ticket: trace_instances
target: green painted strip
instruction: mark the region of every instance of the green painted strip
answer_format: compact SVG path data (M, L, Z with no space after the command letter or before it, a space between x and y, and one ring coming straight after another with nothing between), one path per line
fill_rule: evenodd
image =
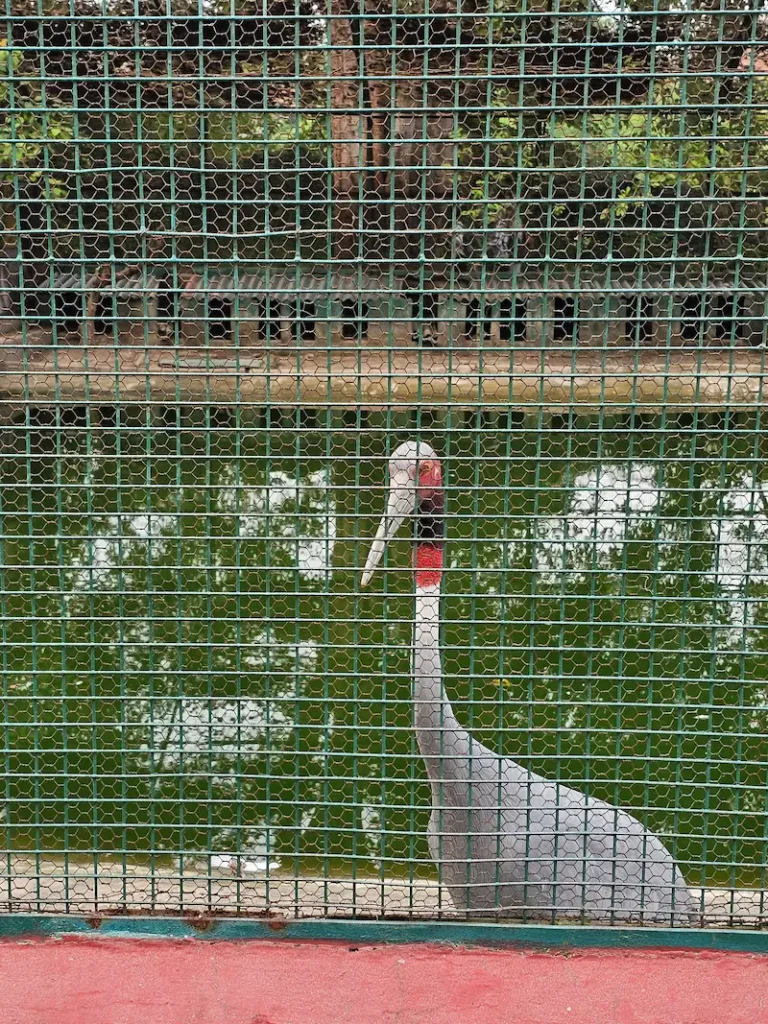
M264 940L336 941L352 943L438 943L450 945L523 946L560 950L597 948L606 949L667 949L712 950L768 954L768 932L727 929L617 928L604 927L421 921L416 922L327 920L322 919L290 921L243 918L93 917L45 915L0 915L0 939L86 935L114 938L150 938L167 939L194 938L223 941Z

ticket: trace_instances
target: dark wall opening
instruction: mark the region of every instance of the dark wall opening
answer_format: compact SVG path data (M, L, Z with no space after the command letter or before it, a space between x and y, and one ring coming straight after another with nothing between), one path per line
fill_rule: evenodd
M305 299L301 299L296 302L290 303L289 308L290 330L291 336L294 341L313 341L316 337L316 306L314 302Z
M157 314L159 319L164 320L170 320L175 318L177 313L176 302L176 295L173 287L173 283L171 277L166 277L158 284L157 301Z
M698 341L702 335L702 300L699 294L688 294L682 297L681 308L681 315L680 334L683 341Z
M75 291L63 291L54 294L54 321L57 330L72 334L80 332L84 320L83 303L83 296Z
M349 340L361 340L367 337L369 311L368 302L356 299L344 299L341 304L342 330L342 338Z
M625 301L625 332L626 340L631 344L636 344L646 342L653 338L655 331L654 317L655 305L653 296L644 294L626 296Z
M559 342L569 341L578 342L579 326L576 314L576 303L574 298L567 296L554 296L554 305L553 340Z
M114 318L113 299L112 295L101 292L97 296L95 304L93 327L95 334L102 335L110 332Z
M280 316L279 305L276 300L268 297L259 301L257 309L258 317L256 328L256 335L258 339L267 342L279 340L280 336Z
M741 339L744 335L744 325L745 305L744 296L720 293L714 296L712 302L712 332L714 339L718 342L726 344L733 340Z
M412 323L412 341L421 343L426 347L434 347L439 317L439 295L435 292L414 292L409 295Z
M208 314L207 318L208 330L208 337L212 340L232 340L233 334L233 304L230 298L218 295L210 295L208 299Z
M315 340L317 332L316 329L316 307L315 303L307 300L302 300L299 304L299 318L301 337L303 341L310 341Z
M175 286L174 275L170 270L166 270L159 278L157 285L157 309L158 333L161 339L178 341L179 314L179 289Z
M499 324L500 342L521 342L525 340L527 327L527 303L519 298L501 300L500 305Z
M482 341L488 340L491 337L492 321L490 317L490 308L486 303L482 303L479 298L475 297L468 300L466 310L465 336L469 339L476 339L478 336L478 327L482 321Z

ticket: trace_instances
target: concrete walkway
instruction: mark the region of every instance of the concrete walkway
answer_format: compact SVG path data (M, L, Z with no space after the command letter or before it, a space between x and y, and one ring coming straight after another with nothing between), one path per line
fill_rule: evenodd
M373 409L412 408L429 404L474 407L477 403L556 410L602 407L650 413L661 409L702 410L753 408L766 404L765 353L757 350L628 350L540 351L535 349L470 351L359 348L288 350L223 350L84 347L26 347L7 338L0 346L0 402L19 408L25 403L161 404L181 402L247 406L322 406L328 402L340 407Z
M458 918L448 893L435 880L396 878L295 876L280 872L234 875L228 868L209 866L206 859L185 861L184 870L101 857L95 861L73 856L65 862L62 857L12 854L5 857L0 872L0 913L107 914L134 913L175 915L187 913L260 915L267 911L272 916L285 918L352 917L373 919L389 917L434 920ZM768 923L768 891L755 888L707 888L704 893L692 886L692 892L702 910L701 927L765 927Z

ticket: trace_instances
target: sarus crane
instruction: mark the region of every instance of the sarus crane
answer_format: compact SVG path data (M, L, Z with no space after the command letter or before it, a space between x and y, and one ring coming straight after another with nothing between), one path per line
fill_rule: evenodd
M431 784L432 808L428 832L429 849L457 910L466 914L549 919L578 917L589 922L674 922L695 920L695 902L676 863L660 839L627 812L538 775L509 758L498 756L471 736L458 722L443 686L439 636L441 583L445 537L444 495L441 463L431 445L409 440L395 449L388 464L389 484L386 510L371 546L361 583L367 585L386 547L406 518L415 516L414 542L415 608L412 661L415 732Z

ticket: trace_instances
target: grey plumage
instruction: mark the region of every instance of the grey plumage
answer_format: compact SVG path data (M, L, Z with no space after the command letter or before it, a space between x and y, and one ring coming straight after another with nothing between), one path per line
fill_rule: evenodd
M433 809L428 832L429 849L456 907L470 916L491 914L532 919L578 918L592 922L640 922L671 923L692 920L696 907L680 871L664 844L628 813L561 784L546 780L508 758L500 757L475 740L457 721L443 687L439 640L440 585L417 586L413 645L414 717L416 735L431 784ZM387 542L405 517L416 510L420 463L438 458L428 444L408 442L395 451L390 462L390 494L388 507L370 554L363 582L367 582Z

